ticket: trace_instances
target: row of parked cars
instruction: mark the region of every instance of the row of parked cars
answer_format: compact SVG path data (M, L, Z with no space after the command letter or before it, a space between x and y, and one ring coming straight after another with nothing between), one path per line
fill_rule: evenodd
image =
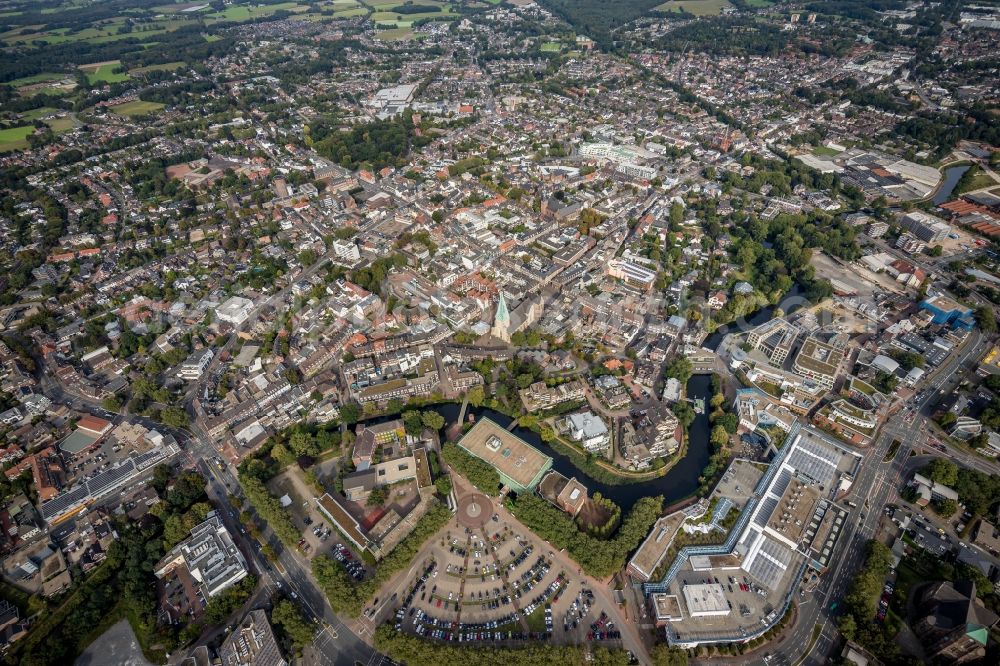
M889 603L894 589L894 582L887 582L884 587L883 593L880 598L878 608L876 614L876 619L879 623L884 622L889 607Z
M334 558L341 562L350 575L357 581L361 581L364 577L365 569L359 562L355 560L351 552L342 543L337 543L334 548L333 553Z
M544 591L533 599L531 604L524 608L525 615L529 615L540 606L544 604L548 599L560 589L565 581L565 572L562 572Z

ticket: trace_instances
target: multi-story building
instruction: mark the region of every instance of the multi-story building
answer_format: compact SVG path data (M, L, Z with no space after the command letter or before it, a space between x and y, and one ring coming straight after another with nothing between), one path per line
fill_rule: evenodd
M921 596L918 605L920 617L914 625L915 634L920 637L926 648L928 659L938 662L957 664L968 663L985 657L990 629L998 623L998 616L977 601L975 583L968 579L955 582L937 582L929 586Z
M194 527L191 531L191 536L175 546L156 566L153 574L162 579L181 569L197 583L198 593L205 601L219 594L248 575L247 563L218 515L211 515L206 521Z
M548 409L563 402L582 400L585 398L586 386L582 380L574 380L569 382L552 387L541 381L533 383L528 388L520 390L520 396L525 408L529 412Z
M809 337L803 343L793 362L793 371L802 376L812 379L828 390L832 389L841 364L845 357L845 349L824 342L814 337Z
M747 341L750 346L763 352L771 362L779 366L784 363L790 353L799 334L798 328L781 318L770 321L756 328L749 332Z
M194 351L182 364L178 372L179 377L186 380L196 380L200 378L211 362L214 356L213 350L207 347L200 350Z
M944 220L920 211L913 211L903 216L899 221L900 227L911 233L917 238L926 243L932 243L945 239L951 231L951 227Z
M564 427L572 439L582 445L587 451L596 452L603 452L607 448L609 441L609 430L601 418L591 412L587 412L568 415L563 421Z
M620 260L613 260L608 264L607 273L610 277L621 280L631 286L648 291L652 288L656 278L656 273L634 263Z
M219 655L223 666L286 666L287 662L282 656L265 611L259 609L250 612L222 644L219 650Z

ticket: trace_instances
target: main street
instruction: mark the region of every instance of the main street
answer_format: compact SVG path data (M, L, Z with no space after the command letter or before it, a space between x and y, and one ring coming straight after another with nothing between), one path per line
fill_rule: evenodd
M837 632L831 605L842 598L863 561L867 542L874 539L883 516L883 509L902 485L913 468L909 453L922 445L928 435L925 413L929 413L940 394L953 389L968 366L969 359L978 360L989 341L976 330L972 332L959 352L929 374L923 398L910 404L888 419L870 448L865 451L860 470L845 501L856 504L842 507L849 511L848 531L840 537L833 560L834 568L823 575L814 592L799 598L795 627L783 638L776 650L766 652L763 658L756 662L774 666L800 665L819 666L828 660L827 652L836 643ZM901 442L890 460L885 459L894 440ZM974 455L974 466L981 468L991 463ZM812 639L818 625L820 633Z
M264 604L278 590L296 593L297 600L319 624L319 631L314 646L323 666L353 666L357 663L378 664L383 659L374 649L346 626L333 612L312 576L307 563L284 546L266 526L260 533L277 555L278 565L272 566L263 556L259 545L251 538L239 520L239 513L231 507L228 498L230 493L242 497L240 484L224 460L220 468L213 460L221 457L206 439L188 430L173 428L139 415L124 416L110 412L96 402L64 389L50 372L44 363L40 363L39 379L43 394L55 403L65 404L75 410L110 420L116 424L126 420L173 435L181 445L189 465L198 469L207 480L206 492L253 569L261 580L253 598L254 606ZM188 654L184 650L172 656L171 663L177 663ZM218 637L218 631L210 637Z

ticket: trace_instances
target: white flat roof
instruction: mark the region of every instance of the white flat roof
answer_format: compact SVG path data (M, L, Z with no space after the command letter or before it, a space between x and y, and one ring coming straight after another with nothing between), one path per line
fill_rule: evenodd
M695 584L683 586L683 594L690 616L728 615L730 611L724 592L722 584Z

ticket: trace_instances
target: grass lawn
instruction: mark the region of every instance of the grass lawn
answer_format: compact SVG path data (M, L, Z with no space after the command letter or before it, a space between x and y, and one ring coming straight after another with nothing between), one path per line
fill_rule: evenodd
M731 6L728 0L671 0L656 7L655 10L663 12L678 12L682 10L696 16L710 16L719 15L723 9Z
M837 156L841 152L826 146L818 146L813 148L812 154L818 156Z
M115 72L114 70L121 65L119 60L97 63L85 65L81 65L80 69L84 71L90 84L101 82L112 83L122 82L129 78L127 72Z
M21 120L30 122L38 119L44 115L45 115L56 110L51 107L42 107L21 113L19 117Z
M74 128L76 124L72 118L68 117L61 117L46 121L45 121L55 134L62 134Z
M375 36L378 39L384 41L399 41L417 38L422 36L426 33L414 33L410 27L407 26L403 27L396 27L378 32Z
M749 7L754 8L763 8L771 6L775 3L771 0L744 0L745 4Z
M998 183L989 174L981 170L979 170L965 188L962 188L962 193L973 191L989 187ZM956 194L960 194L957 191Z
M132 75L141 74L153 71L173 71L185 66L185 61L175 61L173 62L158 64L130 69L128 74Z
M163 104L159 103L142 101L140 100L121 104L110 107L110 110L119 115L128 116L139 116L157 112L164 108Z
M28 147L27 137L33 133L35 128L31 125L23 126L0 130L0 153L24 149Z
M7 84L16 87L49 81L61 80L71 75L65 73L47 72L43 72L43 73L28 77L17 79L10 82Z
M561 49L561 44L558 42L547 42L542 44L540 48L540 52L559 52Z
M540 605L535 611L525 617L530 631L535 632L546 632L545 617L545 605Z

